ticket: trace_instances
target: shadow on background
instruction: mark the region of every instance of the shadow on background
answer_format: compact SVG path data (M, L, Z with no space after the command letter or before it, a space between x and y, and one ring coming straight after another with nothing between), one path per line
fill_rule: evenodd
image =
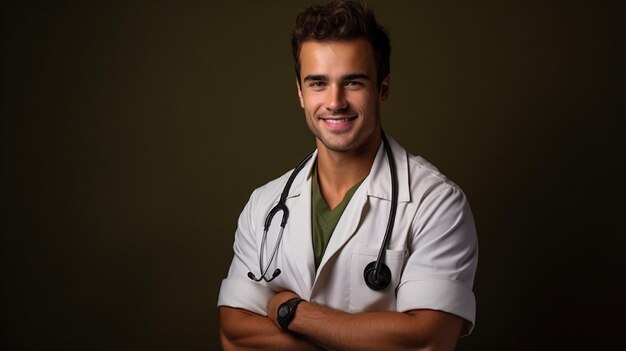
M297 102L289 43L290 30L296 15L309 1L253 2L199 2L112 4L108 2L28 1L3 5L2 124L2 349L9 350L64 348L98 350L175 349L218 349L216 302L219 286L229 264L236 219L252 190L294 166L314 145ZM429 1L388 3L371 0L380 21L390 29L393 49L391 97L383 111L385 129L413 153L425 156L467 192L475 215L481 248L475 291L479 302L475 334L460 341L458 350L624 349L624 175L624 4L616 1L456 2Z

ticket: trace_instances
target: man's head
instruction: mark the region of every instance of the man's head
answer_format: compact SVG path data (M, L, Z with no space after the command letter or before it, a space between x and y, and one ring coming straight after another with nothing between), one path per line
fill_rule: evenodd
M292 50L295 62L295 70L298 83L301 84L301 71L300 53L303 42L314 41L323 42L330 41L351 40L361 38L365 39L371 46L375 60L377 73L376 82L379 90L383 81L390 73L390 40L384 28L377 23L373 13L364 2L353 0L335 0L325 5L309 7L297 17L292 39Z
M351 1L335 1L325 6L315 6L306 10L298 17L293 39L293 48L296 61L297 85L300 102L309 128L317 140L318 150L356 155L372 154L377 151L381 138L380 104L387 99L389 88L389 41L385 32L376 22L372 13L361 2Z

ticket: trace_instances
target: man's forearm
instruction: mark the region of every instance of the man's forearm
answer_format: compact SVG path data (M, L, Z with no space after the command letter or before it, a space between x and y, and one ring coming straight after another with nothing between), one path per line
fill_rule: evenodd
M367 312L355 314L351 314L309 302L302 302L298 306L295 316L289 326L290 331L312 341L326 349L346 351L389 350L426 350L449 351L454 350L464 321L458 317L444 312L429 310L417 310L405 313L395 312ZM267 313L273 314L273 303Z
M266 317L247 311L239 309L227 307L220 307L220 340L222 345L222 349L226 351L237 350L279 350L316 351L323 350L311 342L291 333L284 332L277 328L271 320Z

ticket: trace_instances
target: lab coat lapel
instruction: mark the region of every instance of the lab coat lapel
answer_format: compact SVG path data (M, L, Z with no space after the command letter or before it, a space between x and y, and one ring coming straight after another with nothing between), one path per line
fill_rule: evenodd
M294 273L293 277L297 282L303 293L310 294L315 272L314 256L313 252L311 222L311 193L310 189L311 181L310 177L311 165L315 163L311 161L308 166L303 169L294 182L293 190L287 200L287 205L290 211L290 216L285 229L285 236L284 240L287 248L286 253L288 255L290 264L294 269ZM309 296L303 296L305 299Z

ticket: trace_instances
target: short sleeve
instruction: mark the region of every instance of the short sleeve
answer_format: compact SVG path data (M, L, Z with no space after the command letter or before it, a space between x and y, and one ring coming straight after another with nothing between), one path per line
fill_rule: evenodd
M252 280L247 276L249 272L254 272L259 269L259 264L258 257L259 253L253 223L254 223L252 211L255 193L253 193L239 217L235 237L233 248L234 253L227 277L222 281L218 298L218 306L226 306L240 308L262 315L266 315L267 304L274 293L272 290L267 287L264 281L258 282Z
M413 221L412 235L410 245L410 253L397 292L397 309L402 312L415 309L430 309L444 311L461 317L467 321L462 334L470 334L475 321L476 305L475 298L472 288L477 265L478 245L474 221L470 208L465 196L457 186L447 185L427 196L422 202Z

